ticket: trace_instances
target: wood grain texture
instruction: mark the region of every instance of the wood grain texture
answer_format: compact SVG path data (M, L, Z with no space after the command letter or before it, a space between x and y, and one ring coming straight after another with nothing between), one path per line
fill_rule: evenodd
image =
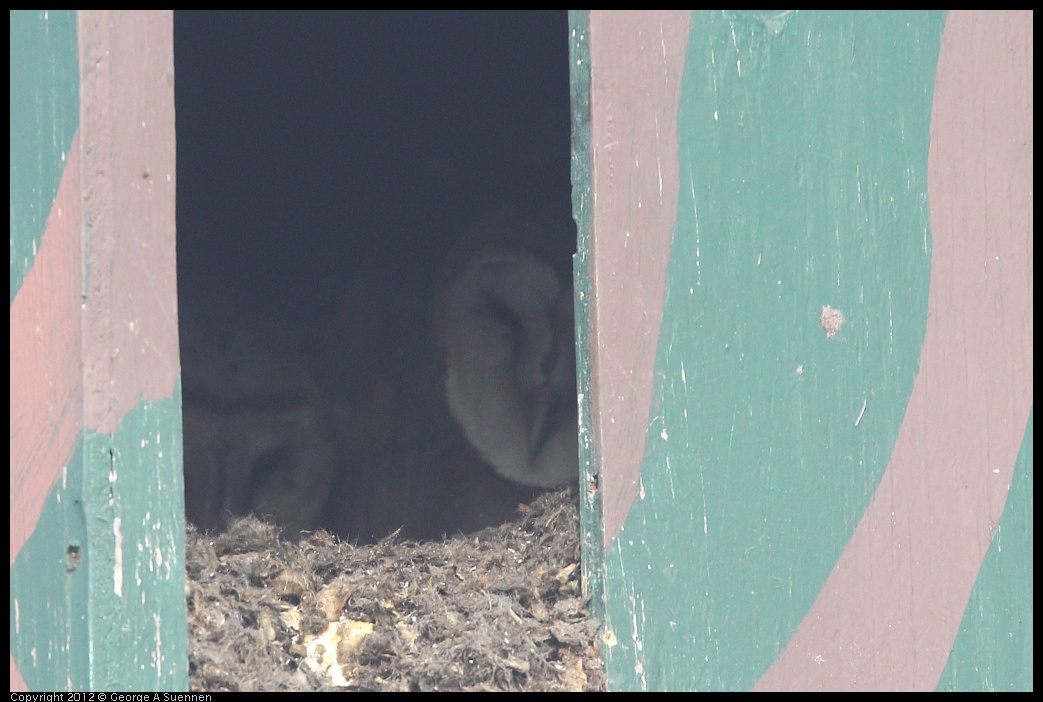
M600 480L604 547L617 537L636 493L653 384L653 371L666 279L666 267L677 205L677 107L689 22L689 11L594 12L590 18L592 120L591 124L592 188L595 205L590 253L591 301L590 312L591 374L597 381L590 387L597 455L601 457Z
M49 532L50 540L36 550L37 563L16 562L39 525L45 508L54 514L52 495L65 467L76 461L75 449L82 426L82 381L79 338L81 275L80 158L76 131L79 121L75 13L60 11L11 11L11 204L10 411L10 594L13 620L10 653L10 690L27 690L31 681L39 688L54 689L63 679L85 669L85 657L72 663L62 650L62 643L44 623L68 618L64 608L68 596L61 562L51 572L38 561L53 565L56 560L45 555L64 550L64 534ZM33 668L33 651L45 658L47 664Z
M757 685L760 689L934 690L948 659L972 589L1003 511L1032 403L1032 196L1031 13L997 13L952 12L946 24L938 65L932 115L928 179L933 239L929 313L920 370L886 474L844 553L787 650Z
M1016 467L1031 471L1031 22L1024 14L908 12L705 11L692 14L677 113L678 201L660 317L626 327L628 307L603 305L597 298L614 284L630 291L634 309L649 310L641 294L647 269L620 267L641 279L592 280L591 375L593 428L628 426L621 456L607 439L595 441L602 501L603 505L605 548L594 592L603 602L603 656L614 689L933 689L1022 688L1032 676L998 660L1031 661L1021 594L999 606L1013 586L980 576L984 561L1009 573L1010 558L1029 558L1022 535L1032 504L1019 496L1004 559L994 538ZM591 82L592 151L599 118L620 134L642 133L641 123L620 123L618 97L605 85L630 85L643 63L604 61L616 71ZM977 647L979 679L942 670L974 667L950 656L966 626L972 587L977 609L1000 615L977 630L1011 642L991 651ZM606 168L608 202L660 154L634 146L635 155L621 163L592 156L594 184ZM602 236L621 238L635 209L612 211L593 187L592 279ZM628 262L657 260L659 238L632 239ZM630 387L607 394L601 385L616 369L633 374ZM633 349L655 337L655 364L650 375ZM598 33L590 30L591 76L598 76ZM641 451L638 475L622 456ZM651 378L650 403L633 401ZM606 491L615 480L634 491ZM669 98L647 90L642 101ZM598 329L627 332L594 336Z
M39 16L48 39L37 42L45 51L65 56L69 64L53 72L19 71L40 97L67 92L59 79L71 80L78 126L63 144L68 124L54 116L71 110L41 109L36 141L54 142L56 148L28 147L29 159L62 176L43 232L29 231L34 200L50 190L49 175L39 179L12 156L12 241L12 248L11 591L12 613L11 686L39 690L179 689L187 686L187 634L184 592L184 520L174 232L174 138L172 14L168 12L81 12L68 15L46 11ZM59 17L69 21L64 45L56 48L51 26ZM34 194L28 202L14 200L16 192ZM46 162L60 153L60 163Z

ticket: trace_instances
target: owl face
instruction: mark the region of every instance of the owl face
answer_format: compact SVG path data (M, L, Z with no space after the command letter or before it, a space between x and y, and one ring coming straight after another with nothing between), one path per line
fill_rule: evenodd
M482 252L469 261L450 284L445 297L441 340L445 362L445 388L447 405L470 443L495 471L508 479L529 486L552 487L578 478L578 456L572 290L547 264L527 252Z
M322 518L337 474L335 444L329 409L305 360L291 349L281 347L245 330L222 328L223 334L215 334L210 344L187 348L183 413L186 514L188 520L204 531L222 528L230 517L252 514L268 519L286 528L288 534L318 527Z

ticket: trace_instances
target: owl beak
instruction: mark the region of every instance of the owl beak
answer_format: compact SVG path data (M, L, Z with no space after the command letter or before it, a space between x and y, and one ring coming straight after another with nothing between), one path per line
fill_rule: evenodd
M528 428L528 446L530 462L543 450L545 444L551 435L558 420L559 409L552 393L545 387L533 393L527 410Z

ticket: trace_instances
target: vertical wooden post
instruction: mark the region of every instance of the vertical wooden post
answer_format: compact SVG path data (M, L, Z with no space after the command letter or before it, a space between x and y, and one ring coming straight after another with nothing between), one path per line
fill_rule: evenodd
M177 333L174 204L175 187L172 16L171 12L12 12L11 497L11 689L105 691L187 688L187 630L184 594L184 518Z

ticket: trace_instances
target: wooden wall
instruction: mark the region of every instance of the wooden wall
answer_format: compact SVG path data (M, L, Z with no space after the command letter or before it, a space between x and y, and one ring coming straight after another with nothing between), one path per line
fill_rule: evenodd
M678 11L625 13L576 11L571 14L574 208L581 236L577 267L586 583L603 623L602 648L613 689L1032 689L1032 127L1032 13ZM187 686L180 406L174 242L173 68L170 12L16 12L11 14L11 689L182 689Z
M187 688L187 631L184 592L184 521L174 231L174 140L172 16L171 12L15 11L11 13L11 647L11 690L146 690Z
M1032 689L1032 342L1032 13L717 11L575 12L571 15L574 129L574 205L580 228L579 295L586 582L603 621L602 648L612 689L843 690Z

